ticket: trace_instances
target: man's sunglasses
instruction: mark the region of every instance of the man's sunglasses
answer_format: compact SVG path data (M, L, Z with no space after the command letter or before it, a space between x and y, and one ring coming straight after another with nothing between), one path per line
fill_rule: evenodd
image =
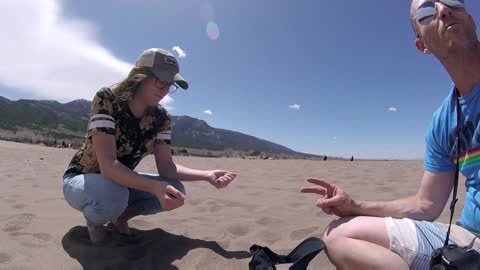
M415 14L415 21L420 24L423 25L427 25L431 23L434 19L437 14L438 11L436 7L436 2L434 1L428 1L426 2L425 2L416 9ZM437 2L440 2L449 7L454 8L463 8L465 7L464 0L440 0Z

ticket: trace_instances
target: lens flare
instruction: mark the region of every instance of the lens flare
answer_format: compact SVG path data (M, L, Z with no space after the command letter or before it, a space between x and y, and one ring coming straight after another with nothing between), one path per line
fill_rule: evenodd
M219 38L220 32L218 25L214 22L212 21L207 24L207 30L206 28L207 34L207 36L212 40L216 40Z

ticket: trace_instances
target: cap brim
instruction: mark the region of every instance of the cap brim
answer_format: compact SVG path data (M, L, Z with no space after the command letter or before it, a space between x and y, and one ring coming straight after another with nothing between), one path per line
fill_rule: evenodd
M188 89L189 85L187 81L178 73L177 73L174 78L175 83L183 89Z

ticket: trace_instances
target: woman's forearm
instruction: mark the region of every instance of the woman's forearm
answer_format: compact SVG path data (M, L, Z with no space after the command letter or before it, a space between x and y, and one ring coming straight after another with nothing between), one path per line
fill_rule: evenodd
M178 179L182 181L204 181L208 179L208 171L189 168L179 164L176 164Z
M151 192L154 188L154 181L149 180L134 171L131 170L121 163L116 160L115 161L111 161L104 165L101 169L101 173L107 178L114 182L123 186L140 190L147 192Z

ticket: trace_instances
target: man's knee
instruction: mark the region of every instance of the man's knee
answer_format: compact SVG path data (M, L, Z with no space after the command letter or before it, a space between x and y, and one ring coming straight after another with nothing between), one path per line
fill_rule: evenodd
M342 239L355 239L370 242L387 248L389 245L388 235L386 231L386 227L384 218L374 217L364 217L360 216L358 217L340 218L330 223L324 235L324 241L327 246L332 246L342 241Z
M332 245L336 242L337 242L343 238L348 238L354 234L354 230L355 230L354 226L352 226L351 222L353 218L351 217L346 218L344 217L345 218L340 218L333 221L328 225L323 237L323 239L327 246Z

